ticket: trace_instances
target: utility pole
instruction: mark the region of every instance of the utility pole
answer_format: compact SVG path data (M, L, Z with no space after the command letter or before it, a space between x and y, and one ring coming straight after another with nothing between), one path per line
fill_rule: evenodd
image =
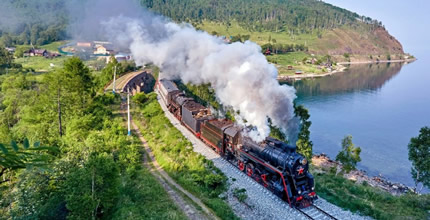
M58 112L59 128L59 132L60 138L63 134L62 127L62 119L61 121L62 117L61 107L60 96L60 87L58 88L57 99L57 104Z
M129 87L127 87L127 108L128 124L128 136L132 135L131 134L130 123L130 96Z
M115 94L116 80L116 76L117 66L116 64L114 68L114 72L113 87L113 92L112 90L113 94Z

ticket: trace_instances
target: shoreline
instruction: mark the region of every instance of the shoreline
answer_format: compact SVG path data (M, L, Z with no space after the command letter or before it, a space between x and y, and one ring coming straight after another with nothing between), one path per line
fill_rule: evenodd
M310 79L323 77L332 75L336 73L344 72L348 68L347 65L362 64L366 64L393 63L399 63L403 62L406 63L410 63L418 60L415 58L411 59L397 60L389 60L369 61L364 61L344 62L340 62L336 64L340 67L339 68L330 72L321 74L311 73L306 73L298 75L279 75L277 76L277 80L282 81L289 81L293 80L294 81L304 79Z
M363 61L345 62L339 62L336 64L341 65L345 65L358 64L362 64L383 63L395 63L404 62L408 63L418 60L415 58L411 59L407 59L397 60L386 60L372 61L374 60L368 61Z
M381 175L376 176L372 176L368 175L366 171L356 169L358 170L353 170L348 173L344 173L342 177L358 183L367 182L368 185L382 190L396 196L401 195L408 193L415 193L420 194L415 192L414 188L402 183L398 182L393 182ZM338 162L333 160L325 154L315 154L312 158L312 163L314 167L318 168L316 172L321 172L325 173L332 168L336 168L336 173L340 173L342 164Z

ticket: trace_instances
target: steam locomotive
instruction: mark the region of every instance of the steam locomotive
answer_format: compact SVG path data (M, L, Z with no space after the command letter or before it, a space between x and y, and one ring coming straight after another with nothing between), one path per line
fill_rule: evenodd
M156 86L162 99L170 112L187 128L197 137L228 161L234 165L240 170L268 189L283 200L289 203L290 207L303 208L312 204L318 198L314 190L314 177L308 172L309 167L308 162L304 156L296 152L296 147L287 144L271 137L266 138L263 142L257 143L248 137L242 135L242 128L234 124L231 120L214 118L209 109L196 102L195 100L186 96L182 91L178 89L174 82L166 79L159 79Z

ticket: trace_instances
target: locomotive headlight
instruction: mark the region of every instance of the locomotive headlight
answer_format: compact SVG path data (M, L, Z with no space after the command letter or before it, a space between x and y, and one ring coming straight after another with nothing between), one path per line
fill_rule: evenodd
M307 162L306 158L304 158L299 162L303 165L306 165L307 163Z
M312 189L313 192L315 189L315 187L310 188Z

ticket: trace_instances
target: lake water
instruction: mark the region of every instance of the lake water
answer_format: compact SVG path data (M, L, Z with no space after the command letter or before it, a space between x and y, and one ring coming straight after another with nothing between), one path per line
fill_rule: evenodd
M381 174L391 180L409 185L414 185L410 172L411 163L408 159L408 153L407 146L411 137L417 136L421 127L430 125L430 73L428 69L429 57L418 57L418 61L405 65L401 63L353 65L345 72L322 78L297 81L293 83L298 95L296 102L303 105L309 109L312 123L311 130L311 138L314 144L314 153L325 153L334 159L341 147L341 141L344 136L349 134L353 136L353 143L362 149L361 156L362 160L358 168L365 170L371 175Z

